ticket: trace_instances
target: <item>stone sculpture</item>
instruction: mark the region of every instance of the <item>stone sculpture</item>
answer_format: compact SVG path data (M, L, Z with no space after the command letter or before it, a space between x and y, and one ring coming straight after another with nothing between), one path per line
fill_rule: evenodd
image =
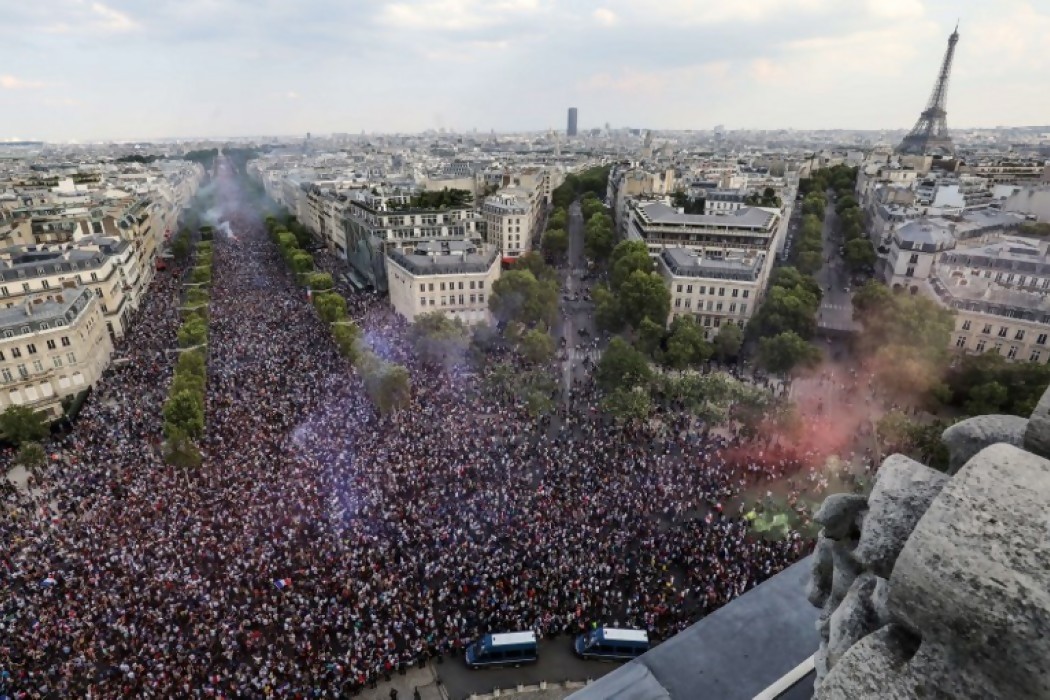
M885 459L869 497L841 494L828 497L814 519L823 526L815 553L808 599L823 611L817 624L822 640L816 659L816 700L896 700L929 698L1050 700L1050 460L1050 391L1046 392L1030 420L1006 416L979 416L950 427L942 437L951 452L951 477L898 454Z

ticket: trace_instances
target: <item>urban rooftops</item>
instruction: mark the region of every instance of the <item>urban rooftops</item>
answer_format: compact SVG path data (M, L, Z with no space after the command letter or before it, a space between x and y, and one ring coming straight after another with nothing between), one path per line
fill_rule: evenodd
M94 293L89 288L80 287L57 292L50 300L40 296L26 300L25 303L7 308L0 309L0 333L6 338L33 333L51 328L64 326L73 322L94 297Z
M456 240L440 241L421 242L409 250L392 249L387 253L391 261L414 275L440 275L482 273L488 272L499 256L499 251L494 248L485 248L467 241Z
M644 224L688 228L719 229L737 229L772 232L778 216L772 211L757 207L745 207L725 215L704 215L680 213L678 210L660 202L637 205L636 210L638 217Z
M673 247L660 250L659 261L675 276L746 281L756 281L762 269L763 255L747 256L738 255L716 256L709 252L696 251L678 247Z

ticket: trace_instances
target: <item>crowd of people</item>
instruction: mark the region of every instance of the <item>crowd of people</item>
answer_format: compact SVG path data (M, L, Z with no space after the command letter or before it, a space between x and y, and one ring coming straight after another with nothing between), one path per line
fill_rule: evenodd
M777 541L752 536L744 519L723 505L764 480L814 479L808 454L786 448L751 449L737 438L710 437L702 441L610 426L580 406L554 430L541 430L522 405L492 399L480 374L439 371L415 362L401 321L374 294L349 294L350 312L373 350L411 370L411 404L390 416L379 416L281 259L232 172L223 165L216 181L232 236L216 239L209 329L206 433L202 467L184 472L163 463L161 409L173 368L180 276L160 273L119 353L129 361L108 371L67 436L48 446L49 460L38 472L38 490L4 492L0 538L0 698L345 697L406 665L458 653L485 632L531 629L548 636L577 633L594 623L646 628L655 639L666 638L807 554L813 542L796 531Z

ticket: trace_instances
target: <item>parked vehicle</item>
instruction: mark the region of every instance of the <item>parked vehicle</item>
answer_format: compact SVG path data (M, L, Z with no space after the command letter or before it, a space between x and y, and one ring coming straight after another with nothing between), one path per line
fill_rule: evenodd
M594 630L577 636L574 642L574 650L582 659L594 659L614 661L629 660L633 659L649 650L650 646L647 632L643 630L600 627Z
M489 667L509 666L518 667L527 663L535 663L538 659L538 646L535 633L530 631L486 634L468 646L465 653L465 660L468 667L474 669Z

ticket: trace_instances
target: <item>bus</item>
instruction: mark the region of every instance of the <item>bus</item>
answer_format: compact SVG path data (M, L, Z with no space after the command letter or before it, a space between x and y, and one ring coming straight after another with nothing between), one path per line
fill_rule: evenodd
M650 646L647 632L643 630L600 627L591 631L578 635L574 642L574 650L582 659L594 659L616 661L634 659L649 650Z
M512 666L517 667L527 663L535 663L538 659L538 646L535 633L531 631L486 634L468 646L465 653L465 660L468 667L475 670L484 667Z

